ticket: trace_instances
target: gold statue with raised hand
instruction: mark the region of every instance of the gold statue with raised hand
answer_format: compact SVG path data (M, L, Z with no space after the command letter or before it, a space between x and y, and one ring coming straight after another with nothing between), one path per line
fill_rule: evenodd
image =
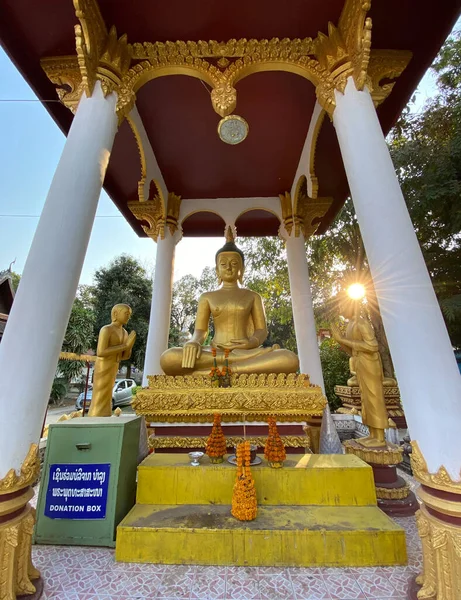
M383 370L377 342L373 328L369 321L360 316L360 302L344 299L341 303L340 309L343 316L349 320L344 338L336 325L331 325L331 331L334 338L351 357L349 362L351 374L356 376L360 389L362 407L361 411L363 423L368 426L370 433L368 437L356 439L357 443L366 447L386 447L385 430L388 426L388 417L384 399L383 380Z
M233 373L291 373L297 371L299 364L298 358L293 352L281 349L278 345L261 347L268 335L263 301L258 293L239 286L242 281L244 269L244 255L234 242L230 226L226 235L226 244L216 253L216 271L221 288L202 294L199 300L193 337L183 348L172 348L164 352L161 357L161 367L167 375L208 374L213 364L212 348L216 348L218 361L223 362L225 350L229 350L229 365ZM213 319L215 334L210 346L202 346L207 336L210 315Z
M111 324L102 327L99 334L94 372L92 400L89 410L89 416L99 416L106 417L112 415L112 392L119 366L120 361L130 358L136 337L134 330L130 334L122 327L128 323L133 310L127 304L117 304L111 310Z

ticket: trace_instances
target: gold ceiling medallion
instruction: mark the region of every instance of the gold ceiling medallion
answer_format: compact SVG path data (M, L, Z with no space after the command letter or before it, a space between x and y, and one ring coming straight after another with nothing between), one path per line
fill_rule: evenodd
M357 88L362 90L366 84L377 103L382 102L392 90L392 82L379 86L382 80L394 79L402 73L412 55L407 52L381 50L371 51L371 19L367 17L370 6L370 0L346 0L338 25L328 23L328 34L319 33L316 38L259 40L251 39L233 39L226 42L204 41L149 42L129 44L125 35L119 37L114 27L107 29L96 0L74 0L76 15L80 22L75 29L77 55L42 59L42 66L50 79L58 88L58 94L65 105L74 110L78 99L83 91L91 95L95 82L100 80L105 95L115 90L118 96L117 111L120 120L126 116L134 105L136 92L152 78L169 75L187 75L201 79L212 88L211 99L214 110L221 116L228 116L235 108L237 99L236 84L242 79L254 73L269 71L286 71L305 77L315 86L318 101L331 117L335 106L334 90L344 91L348 77L353 77Z
M222 141L230 145L236 145L244 141L248 135L249 129L247 121L238 115L228 115L219 122L217 130L219 136Z

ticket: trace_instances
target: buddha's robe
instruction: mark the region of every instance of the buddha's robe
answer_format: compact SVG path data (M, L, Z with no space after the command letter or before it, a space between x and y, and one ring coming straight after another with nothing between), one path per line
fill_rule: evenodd
M111 354L107 356L100 356L103 352L111 347L127 344L128 334L125 329L116 327L112 325L107 325L101 329L98 340L97 357L95 362L92 398L88 415L91 416L111 416L112 412L112 394L113 388L119 367L119 361L125 358L123 351Z
M365 319L350 320L345 334L347 339L355 342L355 348L353 348L350 363L351 372L356 374L361 393L362 408L361 412L363 423L370 427L378 429L386 429L388 425L388 417L384 398L382 365L377 343L372 327Z

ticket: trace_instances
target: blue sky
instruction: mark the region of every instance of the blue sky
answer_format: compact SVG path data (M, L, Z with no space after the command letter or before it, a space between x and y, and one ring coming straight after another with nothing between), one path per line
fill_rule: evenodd
M2 169L0 180L0 270L7 268L10 262L17 259L13 268L18 274L22 272L42 208L57 164L65 142L64 136L4 52L0 47L0 149L0 162ZM90 283L95 270L123 252L130 254L139 259L148 271L152 272L155 261L156 245L150 239L138 238L110 200L103 190L80 281L86 284ZM204 267L213 265L215 252L220 243L220 239L195 239L183 239L177 247L175 266L175 279L189 273L198 276ZM416 109L420 109L426 99L435 93L434 78L429 72L422 81L418 90Z

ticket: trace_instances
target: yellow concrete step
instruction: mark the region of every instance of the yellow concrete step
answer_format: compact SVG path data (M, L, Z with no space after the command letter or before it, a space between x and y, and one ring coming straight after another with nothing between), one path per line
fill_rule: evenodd
M371 467L353 455L337 455L289 454L282 469L270 468L262 456L262 464L251 468L255 482L258 505L310 505L333 506L361 506L376 505L376 497L373 476ZM211 464L208 457L204 456L199 467L191 467L187 454L152 454L140 464L138 471L137 504L230 504L236 475L236 467L226 461L217 465Z
M251 522L240 522L230 515L230 506L220 505L136 505L117 528L116 560L126 562L173 564L281 566L377 566L406 564L405 531L376 507L339 507L269 506L259 507L257 518Z

